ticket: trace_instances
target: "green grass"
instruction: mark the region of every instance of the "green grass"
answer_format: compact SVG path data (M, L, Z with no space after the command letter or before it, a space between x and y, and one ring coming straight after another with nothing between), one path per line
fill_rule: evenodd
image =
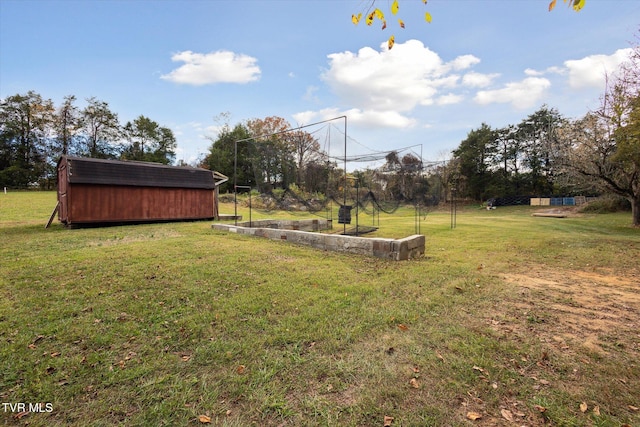
M561 219L532 217L530 207L501 208L491 211L468 207L458 210L456 229L451 230L448 210L430 212L420 226L427 239L427 255L422 259L400 262L327 252L281 242L213 231L208 221L65 230L56 220L50 229L43 228L55 204L55 192L0 193L0 402L52 403L53 412L31 413L19 419L10 411L1 412L0 421L6 425L201 425L198 416L205 415L218 426L381 426L385 415L394 417L393 426L496 425L506 421L500 410L509 410L518 425L616 426L640 424L640 350L640 302L637 298L603 306L621 314L613 328L591 331L589 324L562 324L565 315L584 307L582 294L602 292L603 301L616 292L638 293L640 285L640 230L631 228L629 214L591 215ZM505 274L533 276L559 278L567 287L577 271L624 279L623 288L603 287L587 279L572 287L549 289L505 280ZM412 208L381 216L377 236L404 237L416 232ZM253 218L304 218L302 213L252 211ZM596 345L584 345L580 330L598 335ZM467 419L468 412L477 412L484 418L474 422ZM221 213L233 213L233 205L223 205ZM372 218L361 215L361 224L368 225ZM242 204L239 211L248 219L248 209ZM588 403L588 411L580 411L581 402ZM592 314L606 317L610 311Z

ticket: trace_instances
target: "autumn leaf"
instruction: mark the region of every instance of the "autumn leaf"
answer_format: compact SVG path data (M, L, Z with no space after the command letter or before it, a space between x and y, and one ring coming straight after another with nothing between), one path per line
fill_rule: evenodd
M211 424L211 418L205 415L200 415L198 418L199 422L204 424L205 423Z
M380 9L376 8L374 11L376 17L381 20L384 21L384 15L382 11Z
M383 427L390 427L394 419L393 417L388 416L384 416Z
M587 411L588 407L587 403L586 402L582 402L580 405L580 408L581 412L585 413Z
M546 412L547 408L539 405L534 405L535 408L541 413L542 413Z
M482 419L482 414L475 412L468 412L466 415L467 418L474 421L477 420Z
M398 24L399 22L400 27L404 29L405 27L405 25L402 19L398 19Z
M407 331L409 329L406 325L402 324L399 324L397 325L399 329L403 331ZM389 48L393 47L391 46L393 45L389 46Z
M244 365L240 365L236 368L236 372L239 374L243 374L245 372L246 368L246 366Z
M507 420L507 421L514 422L513 413L512 415L511 411L505 409L501 409L501 411L500 411L503 418Z
M432 15L428 12L425 13L425 18L426 22L431 23L432 21Z
M14 418L19 420L23 418L24 417L30 413L27 411L23 411L18 413L12 416L14 417Z
M552 0L549 5L549 9L547 10L551 11L555 8L556 4L556 1L558 0Z
M352 21L354 25L356 25L360 22L362 15L362 13L358 13L358 15L353 15L352 13Z
M599 416L601 415L599 406L595 406L593 409L593 411L594 415Z
M382 30L386 29L387 25L386 21L383 21Z
M373 22L374 18L374 12L372 12L367 16L366 20L366 24L369 26L371 26Z
M421 387L420 386L416 378L412 378L410 381L411 388L412 387L417 389Z
M574 11L578 12L579 11L585 6L586 0L573 0L573 7Z
M397 14L399 9L399 5L398 0L394 0L391 7L392 14L395 15Z

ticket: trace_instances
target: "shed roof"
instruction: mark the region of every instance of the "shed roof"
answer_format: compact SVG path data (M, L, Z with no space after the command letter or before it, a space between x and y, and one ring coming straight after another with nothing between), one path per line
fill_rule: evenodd
M170 166L157 163L130 161L109 160L103 159L64 156L60 159L59 164L66 161L68 165L68 179L69 183L156 187L211 189L215 189L215 180L212 171L199 168Z

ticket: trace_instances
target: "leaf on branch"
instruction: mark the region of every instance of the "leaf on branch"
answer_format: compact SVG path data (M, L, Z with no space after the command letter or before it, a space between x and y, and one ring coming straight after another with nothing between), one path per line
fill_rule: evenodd
M376 8L374 11L376 17L381 20L384 21L384 15L382 11L380 9Z
M367 14L366 23L369 27L370 26L372 25L374 18L375 17L374 12L371 12L368 16Z
M360 22L362 15L362 13L358 13L358 15L356 15L352 14L352 21L354 25L358 25L359 21Z
M431 23L432 21L432 15L428 12L425 13L425 18L426 22Z
M399 9L399 5L398 0L394 0L391 7L392 14L396 15L398 13Z
M552 0L549 5L549 8L548 9L550 13L555 7L556 5L556 1L558 0Z
M573 7L574 11L578 12L579 11L585 6L586 0L573 0Z

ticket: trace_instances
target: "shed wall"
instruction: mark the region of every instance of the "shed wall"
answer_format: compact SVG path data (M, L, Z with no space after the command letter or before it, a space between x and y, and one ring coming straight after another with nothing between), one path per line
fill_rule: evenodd
M72 184L67 187L66 200L67 217L65 222L61 216L60 220L69 224L76 223L131 222L207 219L214 217L214 191L203 189L168 188L150 187L135 187L108 185Z

